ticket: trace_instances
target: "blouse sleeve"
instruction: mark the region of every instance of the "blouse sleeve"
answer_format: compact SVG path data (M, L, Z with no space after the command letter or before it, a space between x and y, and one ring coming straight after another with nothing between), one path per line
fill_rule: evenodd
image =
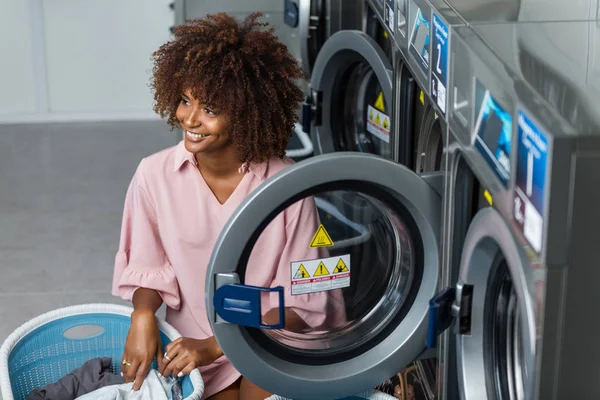
M309 245L319 225L318 213L313 198L306 198L299 202L298 212L293 205L290 210L292 215L287 221L285 229L286 241L273 282L271 286L285 286L285 307L294 310L307 325L314 329L327 324L337 325L345 319L345 310L341 290L334 290L291 296L291 270L290 263L294 261L323 258L328 256L326 249L310 248ZM278 307L280 301L275 293L270 295L270 308Z
M128 301L132 300L134 292L139 288L155 289L169 308L178 310L180 306L179 288L175 273L166 256L159 234L155 209L146 189L146 182L143 175L143 160L142 160L129 186L126 196L124 208L119 249L116 255L113 279L112 294Z

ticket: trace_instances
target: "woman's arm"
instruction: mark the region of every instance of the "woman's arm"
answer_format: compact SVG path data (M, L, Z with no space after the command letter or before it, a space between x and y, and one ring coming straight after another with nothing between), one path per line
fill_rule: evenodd
M133 302L134 312L150 312L153 316L159 308L163 302L162 298L157 290L144 288L138 288L134 293L132 301Z
M140 288L135 291L132 299L134 310L131 316L131 324L126 341L122 359L122 370L124 373L126 382L134 382L132 390L136 391L139 390L147 374L154 357L160 365L162 361L162 349L159 330L156 320L155 314L162 303L162 299L158 291L152 289Z

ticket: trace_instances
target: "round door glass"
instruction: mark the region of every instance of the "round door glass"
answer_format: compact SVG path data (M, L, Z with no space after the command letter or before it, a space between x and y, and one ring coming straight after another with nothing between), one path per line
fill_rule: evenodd
M526 371L524 361L524 353L521 321L517 297L506 261L500 256L495 267L496 272L491 281L492 283L486 303L486 310L489 310L485 328L486 340L490 343L491 351L486 353L489 375L491 383L490 388L493 393L493 398L512 400L525 399L525 377Z
M346 359L366 351L395 329L410 308L422 276L420 240L410 216L401 205L391 199L387 201L383 195L351 190L327 190L296 202L273 217L257 236L247 262L241 262L238 271L242 283L255 286L284 289L285 328L276 330L247 329L249 334L271 352L284 352L287 357L294 353L296 362L311 364ZM261 301L263 323L273 325L280 322L278 295L264 293Z
M340 88L339 99L343 105L343 125L339 128L342 130L338 134L339 141L337 151L356 151L383 156L387 159L391 157L390 135L391 127L390 113L384 97L382 88L371 66L365 62L358 62L346 74L347 78L343 80Z

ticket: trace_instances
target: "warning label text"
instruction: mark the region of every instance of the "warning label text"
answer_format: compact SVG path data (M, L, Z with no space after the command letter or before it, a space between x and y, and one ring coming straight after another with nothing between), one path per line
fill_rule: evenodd
M297 295L317 292L342 288L350 286L351 267L350 262L350 254L321 259L301 261L291 263L291 287L292 295Z

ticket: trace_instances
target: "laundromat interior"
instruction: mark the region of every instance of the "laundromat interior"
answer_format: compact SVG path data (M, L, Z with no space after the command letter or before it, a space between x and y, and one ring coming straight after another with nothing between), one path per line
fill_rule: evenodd
M359 399L446 400L580 400L600 398L600 321L594 314L600 303L600 228L600 0L102 0L4 0L0 6L0 400L24 400L62 397L30 397L33 390L55 383L93 358L109 358L105 373L117 378L127 364L124 348L132 319L133 303L114 294L120 240L128 229L123 207L141 161L165 149L185 149L186 130L172 129L154 112L151 86L153 52L176 36L177 26L223 11L241 20L258 11L303 70L304 77L294 80L303 93L286 155L290 165L265 179L228 211L209 247L198 243L207 228L191 216L180 233L155 222L162 241L171 234L191 252L204 248L201 280L191 281L175 270L181 290L196 291L198 302L183 300L176 307L192 307L205 318L226 362L243 377L270 394L269 399L318 400ZM312 298L327 299L323 319L340 321L293 330L284 324L286 303L295 308ZM169 378L183 399L218 398L208 394L212 376L195 367L191 373ZM166 299L156 314L163 347L186 334L173 327L181 314ZM259 281L255 254L271 254L278 269L272 283ZM299 208L312 210L314 218L274 227ZM266 322L264 298L278 313L278 322ZM295 257L290 248L299 248L308 257ZM287 245L274 229L292 237ZM117 398L143 399L130 393Z

